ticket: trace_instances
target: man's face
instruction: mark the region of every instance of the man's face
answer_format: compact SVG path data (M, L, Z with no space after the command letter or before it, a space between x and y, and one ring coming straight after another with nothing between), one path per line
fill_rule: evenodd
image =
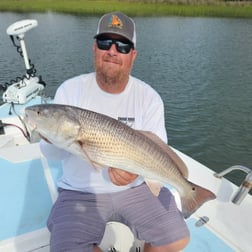
M95 42L93 47L94 53L94 61L96 72L98 77L98 81L103 81L107 82L111 84L115 83L118 84L118 83L128 81L129 75L133 66L134 61L137 53L131 46L129 51L127 54L127 43L129 42L122 37L117 35L108 34L108 35L102 37L101 40L107 40L102 42L105 46L103 49L99 49L97 43ZM117 45L113 43L109 48L108 42L107 44L108 46L106 47L106 43L108 39L112 39ZM123 52L120 52L120 47L122 48Z

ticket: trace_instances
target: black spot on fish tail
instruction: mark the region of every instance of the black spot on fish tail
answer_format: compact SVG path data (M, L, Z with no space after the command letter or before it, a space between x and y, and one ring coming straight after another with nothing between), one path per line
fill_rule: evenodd
M216 196L214 193L207 189L197 185L190 182L189 182L191 185L191 191L187 193L184 197L181 197L182 211L184 218L188 218L192 214L202 205L206 202L210 200L212 200L216 198Z

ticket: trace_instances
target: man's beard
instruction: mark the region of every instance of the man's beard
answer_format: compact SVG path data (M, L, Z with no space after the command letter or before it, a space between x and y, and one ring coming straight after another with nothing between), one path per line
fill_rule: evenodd
M112 67L106 67L104 68L98 68L96 71L97 76L99 80L103 82L103 84L112 85L120 84L122 81L125 82L125 78L129 79L128 78L128 73L127 73L117 70L112 69Z

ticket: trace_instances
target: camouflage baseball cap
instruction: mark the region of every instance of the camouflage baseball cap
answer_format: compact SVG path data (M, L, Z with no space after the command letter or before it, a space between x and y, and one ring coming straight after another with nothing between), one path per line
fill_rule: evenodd
M103 15L100 19L98 25L97 33L94 38L96 38L101 35L109 33L112 34L116 34L124 37L134 44L134 48L136 45L136 38L135 25L134 21L123 13L121 12L113 12Z

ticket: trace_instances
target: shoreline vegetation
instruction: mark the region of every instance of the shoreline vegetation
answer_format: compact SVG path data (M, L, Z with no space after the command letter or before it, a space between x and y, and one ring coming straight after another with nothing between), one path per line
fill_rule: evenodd
M0 12L15 12L19 13L32 12L37 12L41 13L46 12L53 12L71 14L94 15L101 15L107 12L117 11L121 11L131 16L174 16L197 17L220 17L243 18L252 18L252 1L236 1L214 0L35 0L0 0Z

